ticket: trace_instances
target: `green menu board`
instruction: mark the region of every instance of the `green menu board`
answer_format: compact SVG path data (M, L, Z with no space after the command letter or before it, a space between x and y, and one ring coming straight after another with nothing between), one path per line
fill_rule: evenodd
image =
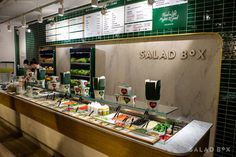
M175 28L186 27L187 15L187 3L183 4L175 5L172 6L164 7L153 9L153 30L155 31L159 29L168 29Z

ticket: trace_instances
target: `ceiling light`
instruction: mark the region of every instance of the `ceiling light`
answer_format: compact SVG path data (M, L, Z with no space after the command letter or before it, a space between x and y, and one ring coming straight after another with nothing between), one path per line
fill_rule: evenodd
M35 11L37 11L38 13L40 7L42 9L52 5L60 3L62 9L59 10L62 10L58 12L63 13L64 13L64 11L63 2L65 1L61 0L53 0L55 1L50 1L50 2L44 5L39 6L29 11L27 11L21 14L10 18L2 21L0 21L0 24L7 23L7 22L15 19L22 18L22 16L27 15ZM24 24L23 27L26 27ZM0 0L0 4L1 2L1 0ZM23 21L22 23L24 23Z
M22 19L22 28L26 28L27 27L25 15L24 15Z
M31 33L31 29L28 28L26 31L29 33Z
M38 15L38 23L43 23L43 19L42 15Z
M64 16L64 8L58 8L58 15L60 16Z
M39 12L40 14L38 16L38 23L43 23L43 22L42 9L40 7Z
M155 1L156 0L148 0L148 4L151 5L153 5Z
M62 8L58 8L58 15L60 16L64 16L64 9L63 0L60 1L61 7Z
M7 26L7 28L8 32L12 32L11 27L10 20Z
M94 7L98 7L98 0L91 0L91 6Z
M101 14L104 15L107 13L107 10L104 6L101 10Z

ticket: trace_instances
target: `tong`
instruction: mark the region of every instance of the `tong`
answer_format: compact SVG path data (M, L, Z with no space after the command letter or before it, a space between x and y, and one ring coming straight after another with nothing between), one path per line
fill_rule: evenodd
M175 122L173 122L171 129L171 135L173 135L174 128L175 124Z
M148 120L149 116L148 110L149 109L145 110L144 115L144 120Z
M79 107L77 107L75 112L78 112Z
M165 140L166 135L167 131L167 127L165 127L165 132L163 136L164 140Z
M131 122L129 128L133 125L134 117L131 119Z
M56 96L55 92L52 97L53 102L54 101Z
M150 120L149 120L140 127L143 128L145 127L146 129L148 125L150 121Z
M57 101L59 103L58 106L59 107L60 107L62 100L62 98Z
M115 119L113 118L118 117L120 112L121 106L119 106L116 108L116 112L112 119Z
M91 116L94 111L94 110L90 112L88 116Z
M46 99L46 101L49 97L49 94L47 94Z
M125 123L130 117L128 116L127 116L126 118L121 121Z

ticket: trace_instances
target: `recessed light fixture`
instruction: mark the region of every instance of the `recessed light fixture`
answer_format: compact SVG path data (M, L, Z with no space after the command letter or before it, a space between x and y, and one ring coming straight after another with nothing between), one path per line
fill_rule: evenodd
M31 33L31 29L28 28L26 31L27 33Z
M91 6L95 8L96 7L98 7L98 0L91 0Z
M62 0L60 2L61 7L59 8L58 9L58 15L60 16L64 16L64 1Z
M39 10L47 7L52 5L60 3L60 5L58 9L58 12L59 16L63 16L64 14L64 1L62 0L55 0L53 1L41 6L39 6L29 11L27 11L21 14L11 18L5 20L1 22L0 23L0 24L7 23L9 21L11 21L15 19L22 18L21 23L22 26L20 27L27 28L27 24L26 21L25 16L35 11L39 12ZM43 21L43 19L47 19L48 18L43 18L42 13L41 15L41 10L40 12L40 15L38 16L37 17L37 22L42 23Z
M153 5L155 1L156 0L148 0L148 4L151 5Z

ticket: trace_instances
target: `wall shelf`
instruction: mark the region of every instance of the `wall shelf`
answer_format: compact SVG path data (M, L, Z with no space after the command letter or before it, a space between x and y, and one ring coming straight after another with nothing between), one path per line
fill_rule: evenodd
M92 78L95 77L95 46L93 45L78 45L70 49L70 63L71 79L75 80L79 80L81 79L86 80L90 82L90 84L92 84ZM93 96L93 90L91 85L90 89L91 96ZM72 83L71 84L72 87L76 84ZM83 73L88 75L81 75L81 73L83 74Z
M56 75L56 51L55 47L51 47L47 46L45 47L41 47L39 50L39 63L42 67L46 69L46 74L49 75Z

